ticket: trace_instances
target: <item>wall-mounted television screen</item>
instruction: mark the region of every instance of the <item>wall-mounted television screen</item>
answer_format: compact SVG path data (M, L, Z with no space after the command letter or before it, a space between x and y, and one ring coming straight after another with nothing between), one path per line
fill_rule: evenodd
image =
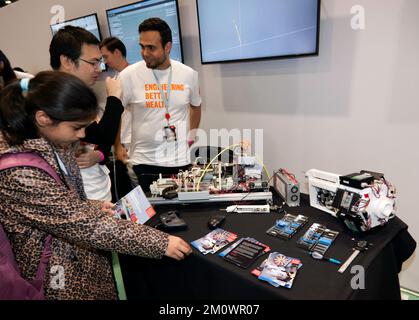
M62 22L57 24L51 25L52 34L55 35L56 32L66 26L69 25L83 28L89 31L100 41L102 40L98 18L96 13L89 15L69 20ZM107 66L103 63L101 65L101 70L103 71L107 70Z
M68 25L80 27L85 29L89 31L96 36L96 38L100 41L102 40L101 36L100 27L98 22L98 18L96 13L89 15L62 22L57 24L51 25L52 34L54 35L58 30Z
M320 0L196 0L197 6L201 53L201 60L203 64L273 58L285 58L318 55L319 49Z
M166 21L172 30L173 45L170 56L172 59L183 62L181 35L178 4L177 0L146 0L144 1L135 3L108 10L107 11L107 16L110 34L120 39L125 45L127 49L127 61L131 64L142 60L139 43L139 37L138 28L141 22L150 17L158 17Z

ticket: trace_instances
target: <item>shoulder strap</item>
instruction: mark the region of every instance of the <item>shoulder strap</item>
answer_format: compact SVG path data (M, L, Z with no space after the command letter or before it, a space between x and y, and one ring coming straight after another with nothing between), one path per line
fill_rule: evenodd
M14 257L12 249L9 243L9 240L6 233L3 228L1 224L0 225L0 258L4 258L1 256L3 256L7 257L9 262L15 270L19 270L19 269L15 260L13 257Z
M11 168L16 167L20 167L25 166L38 168L46 172L57 181L60 185L62 182L60 178L54 169L40 156L34 153L28 152L21 152L23 153L6 154L0 157L0 171Z
M0 157L0 171L11 168L16 167L32 167L40 169L48 173L57 183L61 184L62 182L56 171L52 168L50 164L40 156L35 153L27 152L20 153L6 154ZM48 235L45 242L44 247L41 258L38 268L35 280L42 282L49 259L52 253L51 250L52 236ZM6 234L1 235L1 231L5 232L0 228L0 236L4 236Z

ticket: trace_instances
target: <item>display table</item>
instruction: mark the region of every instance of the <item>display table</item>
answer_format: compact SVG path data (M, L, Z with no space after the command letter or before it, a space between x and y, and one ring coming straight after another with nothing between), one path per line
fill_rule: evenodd
M307 252L297 246L297 241L313 223L320 223L333 230L341 232L326 254L343 262L351 255L354 235L332 216L308 205L308 197L302 196L302 206L293 208L285 207L287 213L306 215L310 220L291 240L284 240L270 236L265 232L279 219L283 217L284 213L254 214L239 214L229 213L222 228L237 234L239 239L243 237L252 237L270 246L271 252L276 251L285 255L301 259L303 266L298 272L291 289L277 288L257 279L249 272L259 265L269 254L262 256L247 269L240 268L226 261L217 255L204 255L194 248L191 255L181 262L166 258L156 260L120 255L120 262L128 300L136 299L147 300L225 300L320 299L400 299L400 290L398 276L403 262L409 258L415 249L416 243L407 231L407 225L397 217L391 220L385 227L377 228L366 234L356 235L356 240L366 240L374 244L369 250L360 254L343 274L338 273L339 266L326 261L313 259ZM206 225L210 216L220 213L220 209L232 204L220 204L214 205L196 204L177 207L188 226L187 230L171 233L191 242L211 232ZM351 274L351 267L355 265L363 266L365 270L365 289L353 290L351 286L351 279L359 274ZM160 206L155 209L159 214L175 208L173 207ZM158 223L155 216L149 224Z

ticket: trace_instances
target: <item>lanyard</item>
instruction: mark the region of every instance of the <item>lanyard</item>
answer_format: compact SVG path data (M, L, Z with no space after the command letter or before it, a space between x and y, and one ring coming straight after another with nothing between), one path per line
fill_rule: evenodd
M60 168L66 176L70 176L70 174L65 165L61 159L58 153L58 152L55 151L56 159L58 163Z
M159 88L162 100L163 100L166 111L165 117L167 121L168 125L170 125L169 120L170 122L170 114L168 109L170 101L171 94L172 78L172 67L170 67L169 77L168 82L167 95L167 99L165 95L162 87L159 80L156 75L155 70L152 70L154 76Z

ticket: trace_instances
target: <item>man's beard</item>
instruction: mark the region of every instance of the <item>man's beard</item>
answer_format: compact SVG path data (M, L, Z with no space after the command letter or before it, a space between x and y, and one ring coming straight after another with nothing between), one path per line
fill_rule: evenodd
M167 59L167 55L165 53L161 59L157 61L153 61L150 63L148 63L146 62L147 67L151 69L156 69L165 63Z

